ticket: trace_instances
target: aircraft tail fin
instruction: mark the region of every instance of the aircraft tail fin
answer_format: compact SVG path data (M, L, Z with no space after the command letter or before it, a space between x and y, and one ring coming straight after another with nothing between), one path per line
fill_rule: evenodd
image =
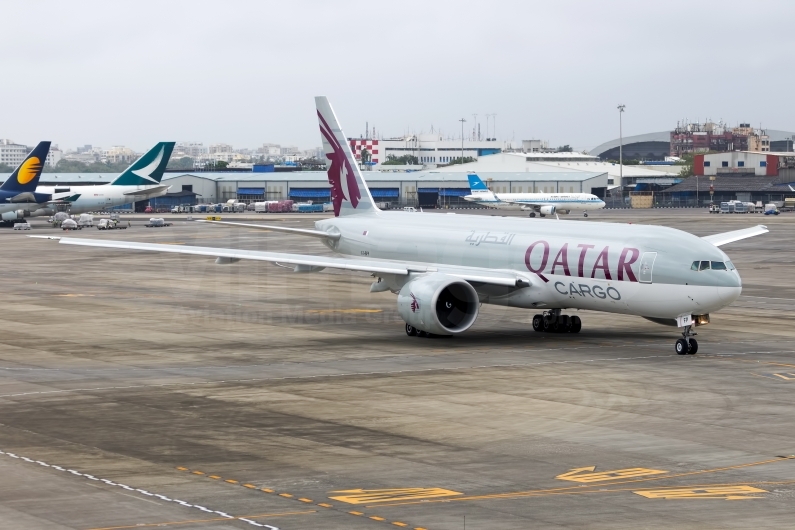
M2 185L0 190L16 192L34 192L39 182L40 177L50 149L51 142L47 141L42 141L35 147Z
M150 150L134 162L111 183L111 185L121 185L144 186L159 185L175 145L175 142L160 142Z
M469 182L470 190L473 194L477 193L481 193L490 192L490 191L484 182L475 174L469 174L468 177Z
M350 147L327 97L318 95L315 100L321 135L321 139L325 155L328 178L331 188L331 196L335 217L358 214L372 214L380 211L376 206Z

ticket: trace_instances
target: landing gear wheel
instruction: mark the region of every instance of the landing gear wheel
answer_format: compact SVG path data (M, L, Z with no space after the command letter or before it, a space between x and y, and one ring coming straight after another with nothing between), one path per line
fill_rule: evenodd
M687 353L691 355L696 354L698 350L698 344L696 340L692 338L688 338L688 351Z
M552 326L553 321L552 320L549 316L547 316L543 318L543 331L546 332L551 332L553 331Z
M534 331L538 332L542 332L544 330L543 327L543 316L539 314L538 314L533 317L532 322L532 326Z
M675 346L675 350L678 355L685 355L688 353L689 347L688 341L683 338L677 340Z
M561 327L557 319L552 321L550 327L550 331L554 333L561 331Z
M417 330L417 337L424 338L426 338L430 335L426 332L421 330Z
M406 325L405 323L405 330L407 335L410 336L416 336L417 334L417 329L407 323Z
M547 216L544 214L539 214L541 218L542 217L543 218Z
M533 212L532 211L529 215L529 217L533 218L537 215Z
M574 317L571 317L571 333L579 333L582 328L582 323L580 317L576 316L572 316Z
M566 333L571 331L572 326L572 322L571 318L567 315L566 315L561 316L559 330L562 332Z
M584 217L588 218L586 217L588 217L588 214L586 213L584 213Z

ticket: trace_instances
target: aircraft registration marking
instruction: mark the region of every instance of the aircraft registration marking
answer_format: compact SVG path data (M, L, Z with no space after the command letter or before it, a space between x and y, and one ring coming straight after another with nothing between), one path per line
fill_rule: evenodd
M738 485L734 486L723 486L695 488L669 488L653 490L642 490L632 491L636 494L651 499L663 499L667 500L688 499L738 500L756 499L761 498L758 494L763 493L769 493L765 490L746 485Z
M395 502L407 500L413 500L433 498L448 497L463 495L463 493L441 488L397 488L393 489L383 489L367 490L363 489L341 490L332 492L340 495L330 496L329 498L350 504L358 504L388 502Z
M586 483L607 481L645 476L655 475L668 473L667 471L661 470L642 468L630 468L606 471L594 472L597 466L589 466L591 467L576 468L555 477L556 479L582 483Z

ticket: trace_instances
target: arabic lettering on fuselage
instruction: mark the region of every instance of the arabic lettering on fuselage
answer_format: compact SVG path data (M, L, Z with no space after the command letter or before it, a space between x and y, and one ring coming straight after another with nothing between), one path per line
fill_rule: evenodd
M473 246L478 246L482 244L510 245L516 234L514 233L508 233L479 232L473 230L464 241Z
M579 257L576 250L572 250L577 264L576 274L572 274L572 269L569 265L569 243L565 243L556 250L555 256L550 265L550 256L553 250L548 242L544 240L538 240L531 244L525 252L525 264L528 270L535 274L545 282L550 281L544 274L569 276L633 282L638 282L632 267L640 257L639 249L631 247L623 247L615 260L616 250L611 253L609 245L605 245L598 253L589 271L585 266L589 251L597 252L596 245L590 244L577 244L575 249L579 249ZM611 268L611 263L615 263L617 268ZM614 256L611 261L611 254Z

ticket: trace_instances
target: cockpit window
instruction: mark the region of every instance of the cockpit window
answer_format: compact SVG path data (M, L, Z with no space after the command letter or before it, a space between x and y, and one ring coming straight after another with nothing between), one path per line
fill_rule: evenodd
M691 271L718 270L735 270L734 265L729 261L725 262L715 261L694 261L691 265Z

